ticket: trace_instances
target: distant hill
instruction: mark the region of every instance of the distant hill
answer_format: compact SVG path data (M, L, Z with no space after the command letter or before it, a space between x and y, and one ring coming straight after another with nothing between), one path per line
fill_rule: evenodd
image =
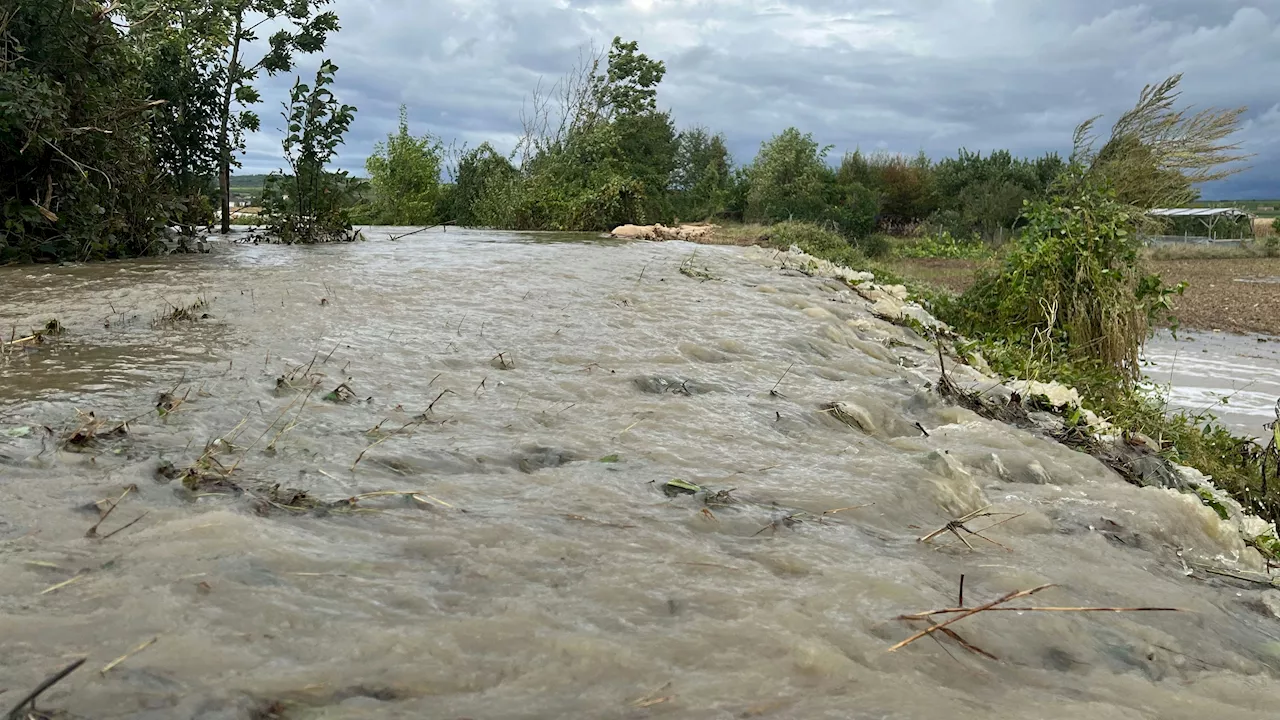
M257 196L262 194L265 181L268 175L264 174L250 174L248 175L233 175L231 179L231 190L234 195L252 195Z

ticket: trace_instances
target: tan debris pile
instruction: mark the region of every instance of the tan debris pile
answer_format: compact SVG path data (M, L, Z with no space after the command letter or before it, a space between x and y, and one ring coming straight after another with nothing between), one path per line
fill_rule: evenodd
M684 224L674 227L668 227L661 224L640 226L627 224L617 227L611 233L612 237L626 239L644 240L700 242L710 237L718 226L711 224Z

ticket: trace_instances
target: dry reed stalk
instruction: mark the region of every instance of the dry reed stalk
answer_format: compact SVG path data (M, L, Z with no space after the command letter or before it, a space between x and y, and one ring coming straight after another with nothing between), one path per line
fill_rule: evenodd
M42 595L50 594L73 584L83 579L88 574L82 571L73 577L65 581L56 584L47 588L38 594Z
M970 550L975 550L972 546L960 532L962 531L1011 552L1009 548L981 534L988 530L1023 516L1025 513L1014 514L1008 513L994 513L986 512L993 506L989 505L959 518L951 520L940 528L924 536L918 538L918 542L928 543L938 536L948 532L952 533L956 538ZM992 524L978 531L970 530L965 523L982 517L1001 517L1006 516L1004 520ZM937 550L948 545L944 544L937 547Z
M964 619L986 611L1017 599L1033 595L1054 586L1054 584L1047 584L1032 589L1012 592L996 600L979 607L965 610L958 616L934 625L913 635L889 648L886 652L894 652L913 643L918 640Z
M101 539L105 540L127 529L146 517L149 513L149 511L145 511L132 521L121 527L101 537Z
M229 476L234 472L247 456L257 445L276 425L288 412L299 399L302 398L304 407L307 400L315 390L315 386L312 387L305 396L296 396L285 408L268 427L241 455L239 459L224 473Z
M134 655L146 649L157 642L159 638L157 636L141 644L132 650L110 662L99 671L101 675L105 675L109 671L118 666Z
M986 612L1042 612L1065 613L1099 613L1103 612L1112 613L1141 612L1186 612L1186 609L1162 607L1131 607L1127 608L1105 607L993 607ZM953 614L967 612L970 608L949 608L913 614L897 616L902 620L924 620L936 615Z
M421 424L423 421L412 421L405 424L400 428L368 445L365 449L361 451L349 469L350 471L354 471L356 467L368 451L394 437L407 429Z
M1007 607L1008 602L1035 594L1055 585L1049 584L1028 590L1012 592L988 604L975 608L964 608L964 576L961 575L958 607L901 615L897 618L906 621L927 621L939 615L952 615L956 616L932 626L889 648L889 652L896 651L927 635L939 640L933 633L940 633L954 640L967 650L993 660L999 659L965 640L948 627L962 619L985 612L1035 612L1058 613L1117 613L1140 612L1187 612L1183 609L1162 607Z

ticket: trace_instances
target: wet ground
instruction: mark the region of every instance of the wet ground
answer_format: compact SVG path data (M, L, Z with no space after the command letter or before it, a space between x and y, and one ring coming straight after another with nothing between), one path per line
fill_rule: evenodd
M764 251L450 230L393 241L380 229L365 243L316 247L234 246L209 255L79 266L0 268L0 322L16 335L58 317L66 334L0 358L0 710L77 657L89 660L38 703L86 718L976 718L1271 719L1280 693L1280 595L1267 587L1202 573L1191 564L1262 571L1260 558L1193 496L1129 486L1091 457L946 404L930 387L939 377L934 350L908 330L875 320L865 302L833 282L781 270ZM1090 613L999 612L961 620L953 627L981 656L947 636L887 651L925 626L896 616L957 605L961 575L968 608L1052 582L1025 606L1174 607L1185 612ZM918 539L971 512L978 537ZM224 471L228 484L184 486L182 468ZM841 401L852 425L824 408ZM704 489L689 496L675 478Z

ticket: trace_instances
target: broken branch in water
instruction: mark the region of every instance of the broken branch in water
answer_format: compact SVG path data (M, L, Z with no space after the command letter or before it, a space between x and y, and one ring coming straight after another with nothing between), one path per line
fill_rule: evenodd
M25 708L32 706L34 702L40 695L53 686L64 679L80 667L87 661L87 657L77 660L45 679L31 692L10 709L6 716L7 720L23 720L22 714Z
M101 539L105 540L127 529L141 520L149 514L149 511L146 511L132 521L121 527L101 537Z
M91 538L97 536L97 530L116 508L130 493L137 490L137 485L129 485L119 498L115 499L105 511L101 515L97 523L87 530L85 536Z
M390 236L389 241L397 241L404 238L425 232L438 227L446 227L455 224L453 220L426 227L396 236Z
M398 429L368 445L357 457L350 467L350 471L354 471L356 467L368 451L410 428L421 424L423 420L416 420L405 424Z
M771 389L769 395L776 397L784 398L786 397L777 391L778 388L794 367L794 361L787 369Z

